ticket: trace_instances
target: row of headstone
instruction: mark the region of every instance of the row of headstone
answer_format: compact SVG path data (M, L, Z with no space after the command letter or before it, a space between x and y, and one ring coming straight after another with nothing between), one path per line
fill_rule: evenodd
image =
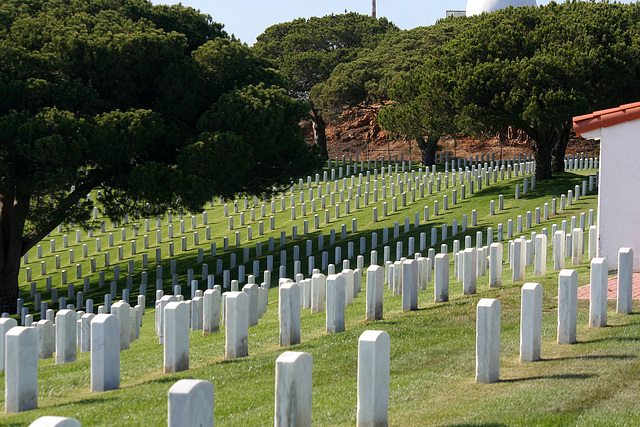
M593 221L593 211L590 211L589 219L590 223ZM395 237L397 234L398 224L396 223L394 234ZM424 246L424 239L421 238L421 250ZM456 253L454 253L454 259L457 263L457 258L458 254ZM453 229L456 227L452 227L452 234L455 234L455 230ZM545 217L546 215L547 207L545 203ZM204 273L204 272L206 264L204 265L203 266L203 275ZM406 218L405 225L405 231L406 229L406 223L408 219L409 218ZM308 244L312 242L311 241L307 241L307 247L309 246ZM520 225L520 220L519 222L519 232L521 228ZM528 220L527 226L529 226L531 225ZM454 240L454 249L455 251L455 244L456 243ZM582 217L581 219L582 221L580 222L584 222ZM71 289L73 285L69 285ZM344 226L343 228L343 235L344 233ZM411 240L409 246L411 247ZM538 222L537 219L539 218L536 218L536 222ZM374 246L373 242L372 241L372 246ZM510 235L512 232L513 231L510 231ZM434 243L433 240L432 238L432 243ZM529 217L530 217L530 215L526 215ZM511 230L511 226L509 229ZM444 235L443 238L445 238ZM229 286L227 285L226 285L227 287ZM80 292L79 295L81 295ZM420 236L423 237L425 236ZM295 250L294 253L295 255ZM173 262L172 265L173 267ZM428 215L427 213L426 215ZM583 223L582 225L584 225ZM434 231L433 229L432 231ZM69 291L71 292L73 291ZM583 215L584 217L584 214ZM544 233L544 230L543 231ZM113 283L112 284L113 286ZM115 295L115 292L114 293Z
M598 157L589 157L588 153L582 153L570 155L565 156L564 163L564 170L567 171L583 170L592 169L599 169L599 161Z
M100 392L119 388L120 377L120 351L129 348L129 343L138 338L142 317L140 307L132 308L125 302L119 302L112 306L113 314L85 314L78 320L76 311L64 309L58 312L53 325L51 320L42 320L35 326L18 326L14 318L0 318L0 359L5 370L5 411L9 413L26 411L37 408L38 394L38 360L53 356L54 335L56 365L76 361L77 347L81 345L81 351L91 351L91 391Z
M491 383L499 380L500 329L501 306L499 299L481 299L477 307L476 350L476 382ZM541 343L543 291L541 283L525 283L521 292L520 353L520 362L533 362L541 359ZM576 343L578 300L578 274L576 270L562 269L558 275L558 309L557 344L571 344ZM589 327L605 327L607 323L607 314L608 266L605 258L592 258L590 268ZM631 314L633 259L633 251L629 248L620 248L618 258L618 283L616 312L626 314Z
M126 231L124 228L120 230L122 235L121 240L126 240L126 237L124 237L126 235ZM196 217L192 215L192 228L196 227ZM113 235L114 234L110 233L109 237L110 246L114 245L113 244ZM181 221L181 233L185 233L184 226L184 221ZM207 212L203 213L203 224L207 223L206 217L206 213ZM135 245L135 241L132 241L132 246ZM122 252L122 247L119 248L119 252ZM135 249L132 248L132 253L135 253ZM405 182L408 182L406 178L406 173L405 176ZM194 240L198 240L197 239L194 235ZM137 234L134 230L134 235ZM86 252L86 246L84 249L85 249ZM169 234L173 234L171 232ZM52 244L54 243L52 240ZM144 246L148 246L147 244ZM210 234L209 232L208 235ZM209 236L208 239L210 238Z
M195 230L197 221L195 216L192 216L191 221L191 228ZM126 229L121 228L121 241L126 241ZM134 237L137 237L139 225L134 223L133 230ZM146 218L145 223L145 232L151 231L149 226L150 220ZM202 222L203 226L207 224L207 214L206 210L203 214ZM80 234L80 230L76 230L76 243L79 243L81 240ZM180 212L181 226L181 233L184 233L184 220L182 220L182 212ZM172 214L169 210L168 217L168 223L172 223ZM51 241L52 245L52 252L55 252L55 241ZM307 179L308 186L311 187L311 178L310 175ZM94 219L97 219L97 208L94 208ZM316 185L320 184L319 183L319 176L320 175L316 174ZM63 243L64 248L68 246L68 239L63 237L63 241L67 241L67 245ZM112 247L113 236L110 232L110 244ZM245 198L245 208L248 207L248 200L249 199ZM103 220L101 226L101 231L104 232L102 229L105 229ZM41 251L39 249L38 257L42 257ZM300 189L302 189L302 179L300 179ZM160 220L159 218L156 220L158 228ZM128 220L129 219L125 218L125 224L128 224ZM116 224L112 224L112 227L116 227ZM434 172L431 173L433 174L436 172L434 167ZM515 160L512 159L515 166ZM420 177L422 174L420 168ZM406 172L405 175L405 183L406 181ZM362 181L362 177L360 177L360 181ZM522 161L522 156L519 160ZM327 182L327 179L323 180ZM27 257L25 261L29 258ZM473 167L475 168L475 164ZM59 230L60 232L63 230ZM503 164L504 167L504 161ZM506 163L509 164L509 162ZM237 200L236 203L237 206Z
M406 223L405 225L405 231L406 229ZM428 215L428 214L427 213L427 215ZM405 222L406 222L406 221L405 220ZM396 223L396 225L397 225L397 224ZM344 228L344 227L343 226L343 228ZM433 230L432 229L432 231L433 231ZM453 231L453 230L452 229L452 231ZM432 240L433 240L433 239L432 238ZM422 246L422 245L421 244L421 246ZM323 267L324 267L324 266L323 265Z
M389 400L390 370L390 338L388 332L368 330L361 335L358 341L357 405L357 426L374 426L387 424ZM309 353L286 351L277 358L275 369L275 405L274 426L311 426L312 406L312 372L313 358ZM168 391L168 423L169 427L184 426L214 426L214 385L204 380L184 379L175 383Z
M590 215L590 221L592 221L592 215ZM455 254L456 256L456 262L457 260L457 254ZM454 243L454 249L455 247L455 241ZM406 225L405 223L405 227L406 229ZM592 212L589 213L592 214ZM480 259L482 259L481 257ZM396 225L397 227L397 224Z

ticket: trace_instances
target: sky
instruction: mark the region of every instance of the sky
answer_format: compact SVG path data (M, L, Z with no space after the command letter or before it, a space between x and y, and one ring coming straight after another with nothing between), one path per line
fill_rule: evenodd
M274 0L270 1L262 0L180 0L184 6L190 6L212 16L215 21L224 24L227 33L233 34L242 41L252 45L257 37L268 27L275 24L290 21L302 17L322 16L330 14L342 14L345 10L366 14L371 14L371 0ZM432 25L439 19L444 18L446 10L465 10L467 0L377 0L377 17L385 17L402 29L411 29L419 26ZM168 0L151 0L155 4L173 4L179 2ZM547 4L551 0L537 0L538 5Z

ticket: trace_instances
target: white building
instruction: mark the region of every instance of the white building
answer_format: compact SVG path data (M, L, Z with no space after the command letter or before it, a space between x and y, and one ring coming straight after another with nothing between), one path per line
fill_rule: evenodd
M462 17L466 16L466 12L463 10L447 10L446 12L446 16L447 18L451 16L458 17Z
M502 9L512 6L514 7L525 6L537 6L536 1L534 0L468 0L466 8L466 16L470 16L493 12Z
M574 129L577 134L587 138L600 140L600 172L598 200L598 233L597 256L606 258L610 269L617 269L617 251L622 247L631 247L634 252L634 270L640 269L640 223L637 216L640 211L640 169L637 164L640 144L640 101L615 108L604 110L573 118Z

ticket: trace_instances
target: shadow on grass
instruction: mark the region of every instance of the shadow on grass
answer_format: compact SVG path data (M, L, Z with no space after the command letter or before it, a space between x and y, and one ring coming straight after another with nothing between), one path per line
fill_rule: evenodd
M579 341L575 344L578 345L585 344L589 344L603 342L617 341L622 342L631 341L629 342L634 342L638 341L638 337L633 336L635 337L609 337L599 338L591 340ZM620 327L629 326L627 325L620 325L616 326L612 326L615 327Z
M450 427L476 427L480 426L487 427L502 427L507 426L507 424L493 423L468 423L466 424L454 424L447 426Z
M93 405L97 403L97 402L101 402L114 401L118 399L117 397L107 397L105 396L101 397L95 396L90 397L92 398L86 398L81 400L70 402L69 403L69 404L76 405ZM60 405L63 406L65 405Z
M600 360L604 359L605 360L609 359L616 360L625 360L634 359L638 357L634 355L622 355L595 355L573 356L569 356L554 358L549 358L541 359L541 361L552 361L575 360Z
M556 375L542 376L538 376L523 378L519 378L499 380L499 382L504 383L512 383L526 381L534 380L553 379L563 380L570 379L586 379L591 378L597 376L594 374L554 374Z
M156 378L150 381L146 382L146 384L151 384L149 383L158 384L169 383L173 383L180 380L180 378L176 378L175 376L171 376L174 374L163 374L165 375L169 375L160 378Z

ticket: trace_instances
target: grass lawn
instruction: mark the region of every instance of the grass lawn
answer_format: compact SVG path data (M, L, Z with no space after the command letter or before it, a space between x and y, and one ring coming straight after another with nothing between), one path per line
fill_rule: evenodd
M387 330L392 338L389 425L639 425L640 359L640 302L634 301L634 315L615 315L615 301L609 303L608 328L588 328L588 300L579 300L577 345L556 345L557 311L557 272L553 271L550 245L546 276L534 278L532 265L526 268L526 281L539 281L544 287L542 343L542 362L519 363L520 288L524 282L512 283L508 262L504 264L502 288L489 289L487 276L478 278L477 295L462 296L462 283L455 280L451 261L450 302L433 304L433 288L419 293L419 310L412 312L401 312L401 298L384 289L384 321L365 322L365 297L362 293L346 311L346 332L332 335L324 334L325 313L311 315L309 310L302 310L302 344L282 349L278 346L277 287L270 289L268 310L259 325L249 329L249 357L231 361L224 360L224 331L204 337L200 331L190 333L190 370L176 374L162 374L162 350L154 331L153 295L155 278L154 247L162 247L166 294L170 290L166 235L161 245L150 245L148 303L140 338L121 354L121 388L103 393L90 393L89 353L78 354L78 361L55 367L53 359L39 361L39 409L23 413L0 416L0 425L24 425L43 415L70 416L86 425L165 425L167 414L167 391L175 381L184 378L209 379L215 386L215 419L217 425L268 425L273 423L275 360L284 350L305 351L313 355L313 425L355 425L356 418L357 341L363 330ZM408 236L415 236L417 248L421 231L427 233L429 243L431 228L469 215L469 229L446 241L451 252L453 239L464 241L464 235L473 235L492 226L495 235L498 223L504 223L506 237L508 220L535 210L581 183L587 173L563 173L551 180L538 182L535 189L518 201L513 199L514 187L522 178L499 181L467 198L416 229L413 225L413 214L438 199L442 210L442 195L451 195L451 188L424 198L382 219L382 200L336 220L326 225L321 219L321 230L312 230L313 214L291 221L289 208L276 214L276 230L268 231L268 217L265 221L265 236L257 236L257 221L253 223L255 240L248 243L243 229L243 246L250 246L253 258L255 241L265 242L272 235L276 240L274 265L279 265L279 250L287 250L288 272L293 272L292 249L297 244L304 259L305 239L312 239L317 267L322 254L317 249L317 235L334 227L344 255L351 240L359 253L359 237L367 237L367 264L371 232L378 232L378 260L382 260L382 228L411 218L411 232L400 234L406 252ZM501 299L502 311L500 382L492 384L474 384L476 303L484 297ZM226 269L232 250L242 260L242 247L221 251L222 237L233 237L236 230L229 231L220 204L209 210L209 226ZM517 235L528 235L566 220L597 207L597 194L591 194L549 219ZM188 252L180 252L178 226L174 218L177 270L185 294L186 268L200 269L191 239ZM155 243L155 219L150 233L139 232L139 252L132 256L127 247L125 260L116 262L117 252L112 247L112 264L120 264L122 272L128 259L135 260L134 291L140 283L142 236L147 233ZM53 271L55 254L48 254L48 242L42 243L53 284L66 296L66 287L60 286L60 270ZM29 264L44 300L50 297L33 250ZM82 243L91 244L89 257L96 256L93 238L76 244L71 230L69 239L84 270L89 271L89 260L79 256ZM301 235L303 219L310 219L310 235L291 242L291 225L297 225ZM198 214L200 241L211 273L214 265ZM93 297L98 305L108 288L97 288L97 273L92 275L92 290L85 298ZM504 193L506 208L491 217L488 205ZM589 283L588 256L578 269L580 285ZM66 249L61 255L61 267L76 275ZM23 271L21 282L26 305L34 310ZM348 240L339 240L341 223L348 224ZM371 206L379 208L380 222L371 222ZM287 244L279 248L279 237L282 230L287 231ZM474 208L478 214L478 225L471 228L471 212ZM61 249L63 234L55 232L51 235ZM357 233L351 233L351 218L359 220ZM266 268L266 249L260 258L262 271ZM394 257L396 239L388 242ZM185 216L186 230L190 230L190 216ZM326 249L333 263L333 248ZM122 277L118 289L125 285Z

